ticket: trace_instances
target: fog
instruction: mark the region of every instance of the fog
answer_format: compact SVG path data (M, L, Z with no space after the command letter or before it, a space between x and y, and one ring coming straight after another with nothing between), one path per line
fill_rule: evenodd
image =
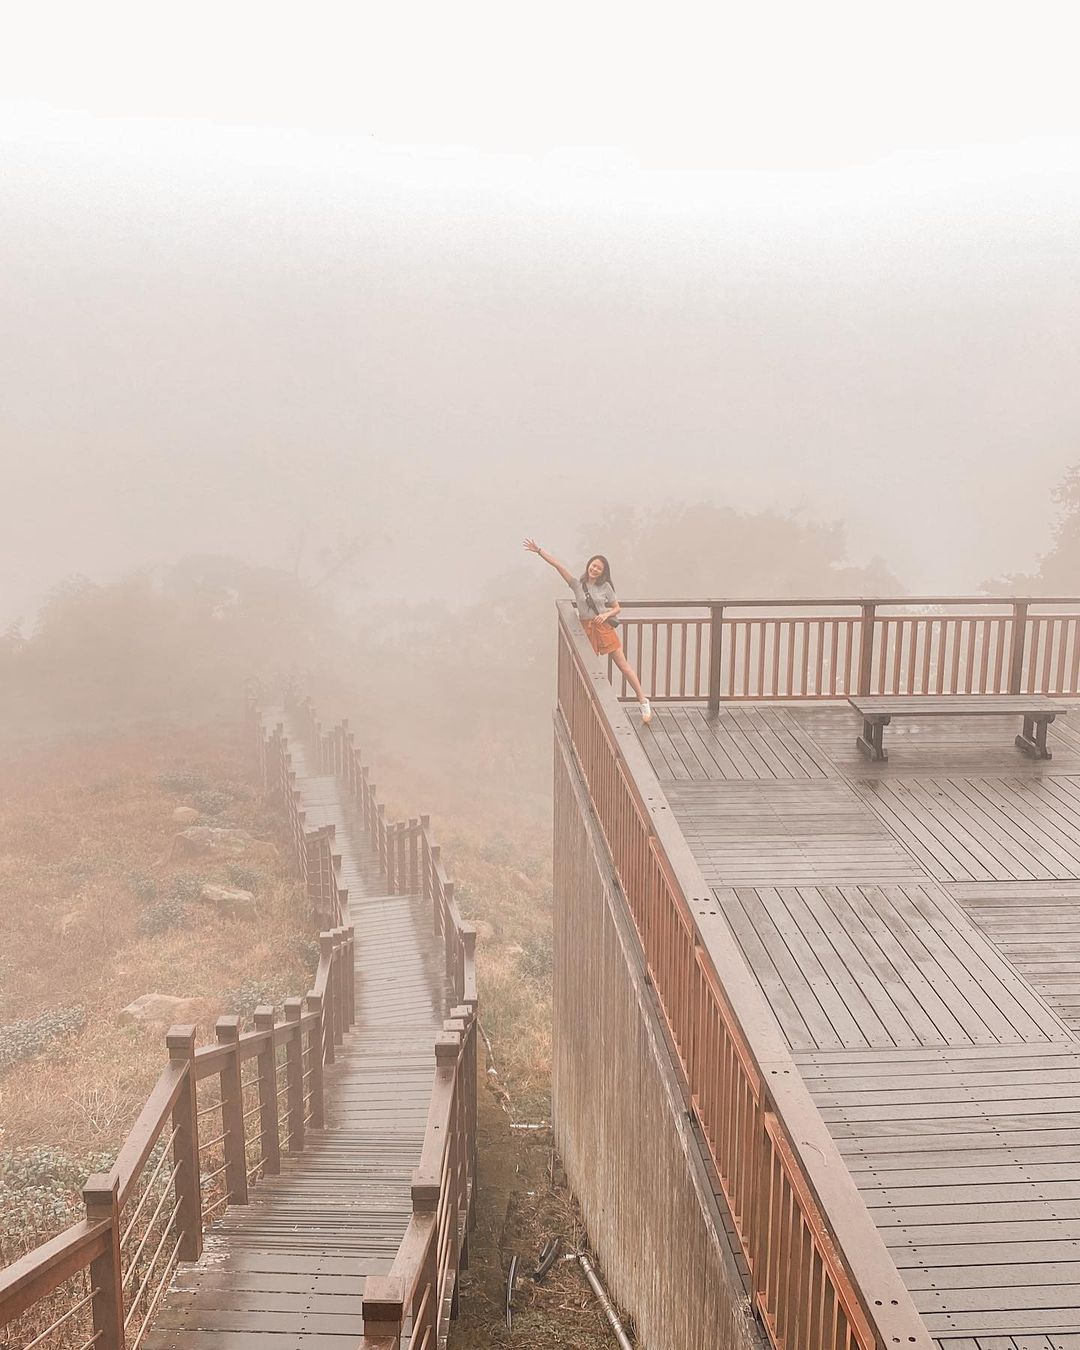
M281 9L240 7L200 46L201 9L184 33L157 29L142 10L106 8L101 25L62 11L71 42L50 46L52 14L26 20L7 62L0 144L0 456L0 626L32 623L43 597L73 573L108 583L135 568L213 552L322 579L346 602L472 603L504 571L528 568L519 541L528 532L559 554L603 547L632 595L656 590L620 545L620 520L671 504L701 504L842 525L850 565L880 560L907 591L974 588L990 577L1032 569L1051 542L1052 490L1079 456L1076 377L1080 138L1051 9L1018 33L1009 11L959 5L946 21L915 8L902 35L844 5L811 26L793 9L726 27L650 29L612 9L575 27L557 10L540 34L489 8L392 16L316 7L300 32ZM700 580L715 595L745 590L737 559Z

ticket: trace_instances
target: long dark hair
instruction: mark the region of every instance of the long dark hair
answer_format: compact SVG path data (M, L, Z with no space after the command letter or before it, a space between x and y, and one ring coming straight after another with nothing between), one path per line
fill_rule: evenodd
M593 555L587 562L584 572L580 579L582 585L592 584L599 586L608 583L614 590L609 563L605 555ZM592 562L599 560L603 565L603 571L594 584L588 575Z

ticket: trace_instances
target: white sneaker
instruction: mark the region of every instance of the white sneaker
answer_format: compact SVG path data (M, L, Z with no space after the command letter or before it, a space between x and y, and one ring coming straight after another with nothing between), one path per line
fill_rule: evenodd
M652 710L648 699L644 699L640 705L643 724L648 724L652 718Z

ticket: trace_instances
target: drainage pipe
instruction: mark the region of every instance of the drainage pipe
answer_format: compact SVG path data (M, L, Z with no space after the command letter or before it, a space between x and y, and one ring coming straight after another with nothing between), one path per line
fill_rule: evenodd
M634 1350L619 1317L610 1299L604 1289L586 1253L578 1253L578 1260L589 1283L601 1304L612 1328L621 1350Z

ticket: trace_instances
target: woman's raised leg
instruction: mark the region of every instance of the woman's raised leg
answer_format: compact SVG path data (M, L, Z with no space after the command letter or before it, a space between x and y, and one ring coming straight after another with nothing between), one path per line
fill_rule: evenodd
M647 721L652 717L648 699L645 695L637 674L628 661L623 650L619 649L612 654L615 664L626 678L642 706L643 714L647 714L643 720Z

